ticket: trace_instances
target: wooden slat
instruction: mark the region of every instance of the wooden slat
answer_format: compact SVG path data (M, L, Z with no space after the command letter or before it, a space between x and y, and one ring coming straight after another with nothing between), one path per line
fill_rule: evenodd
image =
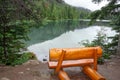
M75 60L63 61L62 66L63 67L69 67L80 66L89 65L94 63L94 60L92 59L81 59L79 60ZM58 62L53 61L49 61L48 64L49 68L52 69L56 68L58 63Z

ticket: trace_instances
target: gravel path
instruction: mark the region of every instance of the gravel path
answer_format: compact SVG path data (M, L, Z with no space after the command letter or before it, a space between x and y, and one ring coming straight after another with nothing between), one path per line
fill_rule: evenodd
M55 74L54 76L53 70L49 70L47 64L48 63L42 63L38 61L34 60L31 60L27 62L22 65L14 66L16 67L6 66L0 65L0 80L58 80L57 76ZM99 73L103 75L106 79L107 80L120 80L120 58L113 56L112 59L108 60L105 61L104 65L98 65L98 69ZM64 69L68 74L70 76L71 80L91 80L82 72L80 67L75 67L71 68L72 67Z

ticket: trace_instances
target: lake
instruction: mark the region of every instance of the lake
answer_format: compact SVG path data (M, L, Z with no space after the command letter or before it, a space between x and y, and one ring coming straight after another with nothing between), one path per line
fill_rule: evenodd
M50 22L45 25L38 28L32 28L29 34L30 39L31 40L26 42L27 46L28 46L27 49L32 52L35 53L38 59L38 60L43 61L43 59L47 59L48 61L49 55L49 49L54 48L70 48L81 47L83 46L79 44L81 41L86 40L92 41L96 36L99 31L104 30L104 31L107 36L111 36L115 35L115 31L112 31L111 28L107 22L97 22L96 24L89 26L88 25L88 21L74 21L68 20L66 21Z

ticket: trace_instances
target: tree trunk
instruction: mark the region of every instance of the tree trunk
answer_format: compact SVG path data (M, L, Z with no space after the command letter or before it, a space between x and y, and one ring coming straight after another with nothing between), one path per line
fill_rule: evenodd
M1 20L0 21L2 22L3 32L2 30L3 34L2 43L3 51L3 55L5 60L7 60L7 55L8 57L7 52L8 54L7 50L6 39L6 31L7 27L6 24L7 24L9 19L6 17L8 17L7 14L8 13L7 10L8 6L7 5L7 1L2 1L3 5L2 3L1 10L2 14L1 15ZM0 25L0 27L1 27L1 26Z
M117 50L117 55L120 56L120 31L119 33L119 37Z

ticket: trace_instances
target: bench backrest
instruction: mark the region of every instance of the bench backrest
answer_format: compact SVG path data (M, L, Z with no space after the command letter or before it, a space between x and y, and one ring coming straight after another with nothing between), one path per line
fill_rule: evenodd
M49 56L50 61L58 61L64 49L65 53L64 58L64 60L72 60L83 59L87 59L95 57L94 56L95 53L97 56L97 57L101 57L102 55L102 51L101 47L97 46L99 47L91 47L77 48L56 48L50 49Z

